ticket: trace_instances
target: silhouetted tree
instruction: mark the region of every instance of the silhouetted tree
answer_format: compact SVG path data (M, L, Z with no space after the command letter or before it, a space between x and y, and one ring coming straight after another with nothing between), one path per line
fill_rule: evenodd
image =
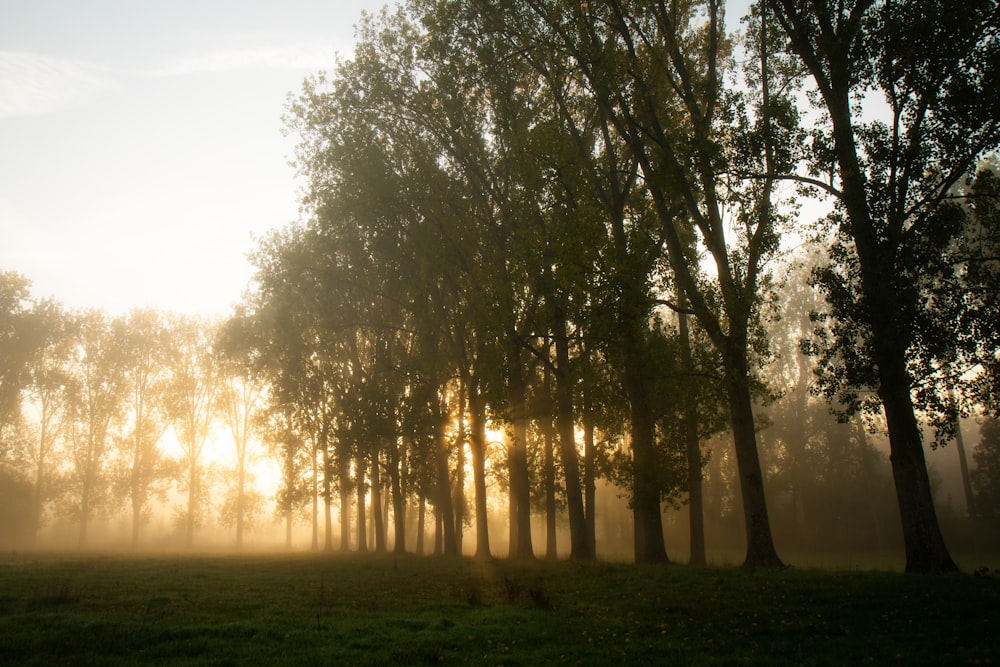
M956 334L963 332L955 313L941 309L933 289L942 275L957 269L943 254L963 227L961 207L951 201L953 187L973 171L980 156L1000 145L1000 114L997 102L999 27L996 0L956 3L928 0L916 2L859 0L834 4L768 0L792 51L810 75L824 119L812 136L810 176L798 177L833 197L837 208L828 220L835 236L830 252L831 264L816 275L831 304L827 389L853 410L861 407L860 391L873 391L866 407L880 406L885 412L892 453L891 458L906 547L908 572L950 572L956 567L941 536L931 494L916 406L929 406L948 391L932 377L956 373ZM862 119L859 102L874 89L886 111L885 119Z

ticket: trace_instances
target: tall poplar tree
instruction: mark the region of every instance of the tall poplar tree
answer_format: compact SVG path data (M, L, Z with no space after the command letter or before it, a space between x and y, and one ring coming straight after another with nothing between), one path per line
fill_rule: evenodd
M132 510L131 548L137 548L141 525L148 520L150 512L150 495L161 490L168 477L167 466L158 446L162 435L169 426L168 410L169 396L169 332L161 315L154 310L134 310L124 320L123 379L127 389L126 423L119 454L123 471L123 485Z
M975 0L959 3L936 0L850 0L846 2L767 0L793 52L810 75L825 122L814 135L811 173L801 177L834 198L832 263L816 275L832 306L829 339L836 361L828 366L828 388L850 407L859 408L861 392L874 391L869 407L884 409L889 435L892 467L905 541L907 572L947 572L956 569L938 528L916 409L930 406L948 390L931 379L928 392L920 387L930 369L953 368L962 319L941 309L949 301L934 294L936 285L969 263L946 260L947 250L964 227L964 214L954 200L954 188L973 172L981 155L1000 146L1000 15L996 0ZM886 113L873 119L865 118L864 97L871 94Z
M47 300L35 305L30 316L36 320L36 327L39 334L36 355L31 364L31 379L26 396L37 406L38 414L36 443L27 459L34 467L33 541L44 520L44 503L56 494L55 484L56 472L60 463L60 445L72 431L73 407L77 388L72 368L78 342L78 319L55 302Z
M180 513L180 525L186 547L192 548L196 529L203 520L209 497L208 481L206 477L205 445L215 418L215 400L218 390L217 370L212 355L212 345L214 338L214 325L201 317L179 317L170 322L171 337L174 342L170 349L169 365L171 370L169 414L182 451L181 462L182 487L188 496Z
M92 310L81 315L81 334L73 371L79 388L74 407L76 426L71 435L70 452L72 467L68 489L71 514L79 523L78 546L86 546L90 523L94 517L111 508L110 479L106 465L113 443L114 430L121 425L128 388L125 379L124 331L125 323L123 318L110 319L102 311Z

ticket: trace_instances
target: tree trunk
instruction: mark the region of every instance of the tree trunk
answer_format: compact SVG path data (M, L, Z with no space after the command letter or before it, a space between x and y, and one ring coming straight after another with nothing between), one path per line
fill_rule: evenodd
M872 464L872 452L868 442L866 431L860 411L854 415L854 424L858 432L858 443L861 466L860 483L859 491L862 497L866 497L874 491L874 472ZM876 548L881 551L886 549L885 532L880 525L879 517L876 513L874 503L865 503L872 533L876 540Z
M546 550L545 559L550 560L558 559L557 544L557 530L556 481L554 451L555 432L550 408L541 417L541 426L544 450L544 468L543 477L545 500ZM548 399L552 396L550 367L546 365L544 372L544 396Z
M561 311L557 311L555 344L557 362L555 371L556 385L557 420L562 461L563 465L569 521L571 548L571 558L575 560L588 560L593 558L593 553L589 552L582 493L580 482L578 453L575 438L575 422L572 375L570 371L569 348L566 320Z
M244 514L245 516L245 463L241 460L239 463L238 478L236 518L236 546L238 550L242 550L245 524Z
M351 502L350 459L348 448L344 446L338 446L340 450L338 454L339 463L338 467L339 491L340 543L340 552L348 552L350 548L350 506Z
M187 517L185 535L185 545L189 550L193 545L193 541L198 488L200 484L197 467L192 461L189 468L189 483Z
M744 567L779 567L783 565L774 547L765 498L762 471L759 458L748 378L748 364L744 346L737 343L727 351L726 382L737 467L739 475L747 545Z
M960 470L963 487L964 496L967 507L967 515L972 518L974 514L974 502L969 469L962 430L961 418L956 418L956 446L959 459Z
M444 539L444 535L443 535L446 525L445 520L439 508L435 507L434 516L435 514L435 524L434 545L433 552L435 556L443 555L444 551L443 545Z
M513 362L521 360L515 345L510 345L508 351L511 369L508 378L509 399L512 412L512 438L508 448L508 464L510 475L510 503L511 507L509 556L514 558L523 559L530 559L534 557L530 521L530 484L527 455L527 437L528 421L524 379L522 365Z
M915 416L905 366L905 355L899 354L896 364L884 358L879 360L879 377L882 383L878 392L885 412L890 444L890 460L902 525L906 556L906 573L944 573L956 571L957 567L950 555L940 531L928 476L920 429Z
M85 490L81 503L81 510L80 527L78 535L78 548L82 548L86 545L87 539L87 535L89 508L89 500L87 492Z
M328 442L324 442L323 449L323 488L324 510L324 551L333 551L332 532L332 493L330 473L331 473L331 460Z
M383 492L381 477L380 450L376 449L372 454L371 485L371 501L375 549L376 553L384 553L386 549L386 532L382 514Z
M517 536L518 534L517 548L511 552L513 556L520 559L534 559L534 550L531 529L531 514L530 481L528 466L527 444L528 421L526 415L514 421L514 438L516 442L513 448L514 462L514 468L518 470L516 492L517 504L516 521L518 525Z
M134 551L138 549L139 537L142 514L142 509L145 503L145 499L141 490L134 485L131 492L132 500L132 524L131 547Z
M141 462L141 422L136 427L136 431L134 435L134 448L130 485L130 496L132 508L132 524L131 547L135 551L138 547L142 508L145 499L141 497L142 491L139 481L142 469Z
M547 415L543 417L544 465L544 476L546 507L546 560L554 560L558 559L557 544L557 519L554 447L555 436L551 418Z
M81 494L81 502L80 525L78 540L78 547L82 549L86 545L88 526L91 509L91 496L94 477L95 477L93 469L94 465L93 444L88 444L88 458L86 463Z
M516 454L514 450L516 437L512 435L505 443L507 456L508 478L508 557L513 558L520 546L519 526L518 521L519 499L516 491L518 483L515 467L515 458Z
M660 501L660 484L658 479L655 446L655 427L645 374L647 349L646 336L648 312L647 297L640 289L639 284L625 275L621 280L620 327L622 362L622 381L629 408L629 430L632 452L632 500L634 521L635 561L641 563L668 562L664 541ZM623 230L617 222L615 228L616 247L623 258L627 257Z
M385 549L388 550L388 524L389 516L390 494L385 493L385 489L383 489L382 499L382 503L380 508L381 512L383 529L383 540L385 544Z
M662 516L660 512L659 493L659 485L657 480L654 441L654 427L651 417L641 404L637 405L633 403L630 407L630 429L632 449L632 467L634 490L635 561L639 563L659 563L668 561L663 538Z
M319 547L318 541L319 521L319 505L320 487L318 465L318 448L314 446L312 454L312 495L311 530L312 528L311 551L318 551Z
M36 478L34 492L32 511L33 512L32 521L31 545L35 546L41 525L44 473L44 451L40 451L36 471ZM43 443L46 432L44 421L43 421L42 432Z
M424 548L425 534L425 523L426 501L425 494L420 493L418 503L418 513L417 530L415 552L418 556L423 556L425 552Z
M443 550L444 554L451 556L460 554L456 537L456 519L453 512L449 468L449 455L447 439L445 432L446 422L446 414L442 411L438 416L436 439L437 443L437 501L435 505L436 521L440 523L436 526L436 539L435 553L439 553L439 545ZM440 540L441 544L436 544Z
M397 554L405 553L405 499L403 494L400 469L401 461L398 444L396 440L396 436L392 436L389 445L390 464L389 468L391 497L393 512L394 539L393 552Z
M593 419L593 406L589 383L585 381L583 389L584 470L584 503L588 550L596 559L596 457L595 434Z
M467 380L468 401L470 416L470 447L474 481L475 500L476 544L475 558L487 560L491 558L488 523L487 488L486 484L485 463L487 441L486 436L486 426L485 407L478 391L478 379Z
M377 551L375 545L376 541L375 532L376 515L377 513L375 500L373 492L368 501L367 512L368 510L367 523L368 530L367 537L367 543L373 551ZM374 489L374 482L371 483L370 488Z
M286 444L283 450L284 456L283 479L283 484L287 493L286 497L283 503L284 515L286 527L286 535L285 546L286 550L290 550L292 546L292 527L294 507L291 491L295 484L296 470L294 455L290 447Z
M466 425L465 421L466 407L466 383L462 381L459 388L458 397L459 401L457 417L457 424L458 434L456 444L455 494L453 503L454 511L454 526L457 554L461 556L464 552L464 526L467 513L467 504L465 495L466 467L465 447L466 443Z
M706 550L704 528L702 460L697 418L697 398L690 390L683 396L683 428L686 447L689 497L690 553L689 565L702 566L706 565ZM691 352L687 313L682 311L678 313L681 360L684 374L693 380L694 368ZM682 309L687 306L682 296L680 303Z
M368 551L367 542L366 510L365 473L366 462L363 455L359 451L356 461L356 478L357 516L358 553L364 553Z
M696 566L703 566L707 565L704 521L703 478L700 440L697 428L697 422L693 419L686 416L684 425L686 444L688 471L690 551L689 565Z

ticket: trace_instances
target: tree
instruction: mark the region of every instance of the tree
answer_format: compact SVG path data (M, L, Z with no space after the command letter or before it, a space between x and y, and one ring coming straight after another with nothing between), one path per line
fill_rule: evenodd
M315 497L307 481L310 464L305 454L308 450L302 437L295 427L290 414L285 409L270 403L267 411L262 415L258 425L265 443L274 458L278 460L282 471L281 487L277 489L275 498L277 514L285 520L285 547L292 548L292 531L294 516L300 512L304 513L311 496Z
M986 418L981 421L980 427L981 439L973 454L974 467L971 473L971 479L974 495L974 515L990 522L995 526L1000 518L1000 423L996 419Z
M89 523L96 514L107 511L112 504L110 480L106 466L113 440L114 430L119 427L125 408L128 386L125 380L125 323L123 318L109 319L102 311L90 310L80 316L81 336L72 368L75 381L79 388L73 408L76 421L74 428L68 435L72 468L69 479L67 500L71 514L79 524L78 544L82 548L86 543Z
M689 565L702 567L707 563L704 520L703 470L708 459L701 443L727 429L726 397L719 377L721 364L717 352L685 309L685 302L682 297L678 302L677 323L676 360L677 376L666 398L676 411L678 402L680 414L673 420L676 431L677 448L683 450L686 464L686 489L688 494L690 547Z
M79 340L78 320L55 302L46 300L36 305L31 314L36 321L36 328L40 333L36 355L31 364L31 380L26 395L37 407L37 438L28 460L34 467L34 500L32 509L33 541L42 524L44 502L56 494L53 484L58 464L58 445L72 430L73 408L77 387L71 370Z
M34 353L34 338L27 329L29 311L30 281L15 272L0 272L0 457L6 457L8 433L20 418L22 392L28 380L29 365Z
M236 316L223 323L214 346L219 374L219 384L215 406L229 430L234 446L235 484L230 488L231 504L229 513L236 530L236 548L242 549L245 529L253 505L247 486L252 483L249 468L254 453L252 449L255 442L253 438L254 424L263 407L265 389L258 373L259 366L253 358L254 351L250 346L249 336L250 326L246 318Z
M803 342L810 340L816 326L813 318L828 311L822 293L808 283L812 270L826 260L822 246L813 245L789 259L777 298L782 308L781 319L768 328L773 356L764 373L771 399L758 406L758 421L764 426L759 436L768 465L766 470L776 533L788 547L798 550L888 549L896 540L893 525L898 523L887 462L873 435L877 422L870 420L838 421L828 401L819 393L815 375L816 359L803 353Z
M248 467L253 461L254 451L253 424L261 405L264 390L253 378L238 374L228 374L221 379L218 397L220 412L233 439L234 455L233 459L235 480L231 489L233 499L232 522L236 530L236 547L242 549L246 521L250 508L248 501L248 487L253 481Z
M964 316L958 329L962 332L968 355L979 361L981 371L972 382L971 392L972 400L994 417L1000 416L1000 357L992 353L999 345L1000 328L995 325L1000 319L1000 232L1000 156L994 155L982 164L975 180L966 192L965 207L971 215L971 225L966 229L959 247L959 256L963 254L971 260L963 263L967 273L956 287L948 292L964 307L961 312Z
M32 486L24 474L11 465L0 465L0 547L14 549L32 541L35 528L32 520L34 512Z
M123 431L118 450L123 469L121 481L132 508L132 549L138 548L140 526L149 518L151 494L166 491L162 486L169 476L169 467L158 446L162 436L168 427L169 359L170 342L168 329L160 314L152 310L134 310L120 323L124 327L122 373L127 392L126 424Z
M204 447L215 418L214 406L218 390L217 370L212 355L213 325L205 319L193 317L178 317L169 324L173 343L170 349L169 365L171 370L169 414L182 451L181 462L184 488L187 493L186 505L180 512L180 521L186 547L192 547L196 527L201 523L207 504L209 489L205 476Z
M437 507L439 503L437 471L439 448L439 432L444 426L440 411L438 392L441 384L435 380L435 355L414 350L403 370L406 386L399 410L400 437L405 444L407 475L407 491L416 496L418 514L415 550L418 555L425 555L426 511L427 500L431 502L437 515L443 515L445 507ZM427 343L417 336L413 345L422 345ZM445 494L444 500L450 510L450 494ZM449 515L448 522L453 528L455 520ZM454 544L453 530L450 540Z
M951 201L953 187L969 174L984 153L1000 145L1000 111L995 93L1000 73L996 0L981 0L957 5L939 0L899 1L854 0L837 4L770 0L763 5L773 11L792 51L815 84L815 99L827 122L813 136L809 176L797 177L835 198L836 209L829 219L835 233L830 265L816 276L831 305L830 346L836 352L826 358L830 390L852 409L861 408L860 391L873 391L868 407L884 409L890 440L892 469L903 528L907 572L948 572L956 569L937 524L915 405L947 389L924 377L924 371L940 369L956 378L962 371L954 367L958 321L946 322L932 290L936 276L955 269L941 256L963 226L961 208ZM867 121L860 116L859 102L869 91L880 94L887 118ZM921 396L920 383L927 379L932 387Z

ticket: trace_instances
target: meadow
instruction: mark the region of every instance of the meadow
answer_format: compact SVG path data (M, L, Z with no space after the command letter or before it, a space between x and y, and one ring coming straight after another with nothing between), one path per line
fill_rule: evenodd
M837 571L797 568L753 571L735 567L637 566L632 564L492 561L383 555L319 555L315 554L128 556L8 553L0 556L0 664L270 664L402 665L407 664L559 665L724 664L987 664L1000 662L1000 572L990 570L940 577L915 576L885 571Z

